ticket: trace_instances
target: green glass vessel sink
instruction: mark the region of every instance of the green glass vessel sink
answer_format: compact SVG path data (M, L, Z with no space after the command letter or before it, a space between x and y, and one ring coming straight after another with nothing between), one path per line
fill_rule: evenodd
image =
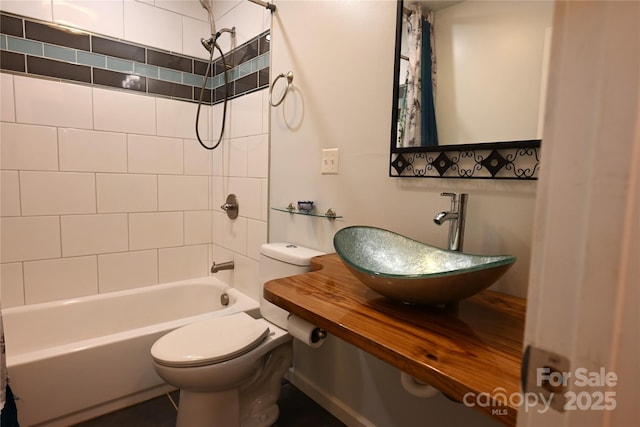
M473 295L493 285L512 265L517 258L507 255L484 256L446 250L431 246L390 231L378 228L365 226L352 226L339 230L334 237L334 246L339 256L351 272L368 287L393 300L416 304L440 304L458 301Z

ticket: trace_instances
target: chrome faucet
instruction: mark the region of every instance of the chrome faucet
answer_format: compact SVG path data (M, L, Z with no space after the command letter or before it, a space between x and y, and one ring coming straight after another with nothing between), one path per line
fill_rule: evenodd
M218 264L214 261L211 268L211 273L216 273L222 270L230 270L234 269L234 261L230 261L226 262L223 262Z
M463 247L465 221L466 213L466 206L468 194L464 193L452 193L444 192L440 195L451 197L451 206L450 211L439 212L434 218L434 222L438 225L442 225L445 221L450 221L449 228L449 234L448 249L455 251L462 251Z

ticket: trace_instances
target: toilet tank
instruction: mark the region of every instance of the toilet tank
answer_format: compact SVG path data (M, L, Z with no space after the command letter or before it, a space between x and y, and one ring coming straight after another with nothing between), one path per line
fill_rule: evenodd
M300 274L310 271L310 261L312 257L325 254L322 252L289 243L268 243L261 246L260 265L260 281L263 285L267 282L274 279ZM283 329L287 329L287 322L288 312L264 299L263 291L260 294L260 310L263 317L267 320Z

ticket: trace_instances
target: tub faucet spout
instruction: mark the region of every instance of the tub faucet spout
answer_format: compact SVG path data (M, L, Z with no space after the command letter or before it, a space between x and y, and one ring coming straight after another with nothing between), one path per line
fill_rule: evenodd
M437 225L441 225L445 222L450 221L449 228L448 249L455 251L462 251L463 245L466 214L466 205L468 194L462 193L450 193L444 192L440 195L451 197L451 207L450 211L445 211L437 213L433 220Z
M225 262L219 263L213 262L211 269L211 273L217 273L218 271L225 270L230 270L234 269L234 261L227 261L229 262Z

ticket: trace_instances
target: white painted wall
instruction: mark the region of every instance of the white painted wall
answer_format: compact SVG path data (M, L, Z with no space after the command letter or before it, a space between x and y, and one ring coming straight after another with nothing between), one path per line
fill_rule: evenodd
M432 218L438 212L449 208L449 199L440 196L441 191L462 191L470 193L465 250L480 253L509 253L518 256L518 262L495 288L519 296L526 296L536 182L467 181L435 179L401 179L388 177L396 4L388 1L333 1L313 2L279 1L273 24L272 53L272 74L294 71L293 89L281 107L271 109L270 205L280 207L304 199L314 200L320 212L332 207L344 219L334 221L269 211L269 241L288 241L333 253L332 237L343 226L362 224L380 226L441 247L446 245L447 229L434 225ZM297 383L320 401L342 414L350 413L352 422L362 416L379 426L418 427L435 417L441 425L473 425L494 424L492 420L442 398L426 401L413 398L399 388L399 371L336 339L316 351L296 347L295 368ZM320 175L321 149L340 148L339 175Z

